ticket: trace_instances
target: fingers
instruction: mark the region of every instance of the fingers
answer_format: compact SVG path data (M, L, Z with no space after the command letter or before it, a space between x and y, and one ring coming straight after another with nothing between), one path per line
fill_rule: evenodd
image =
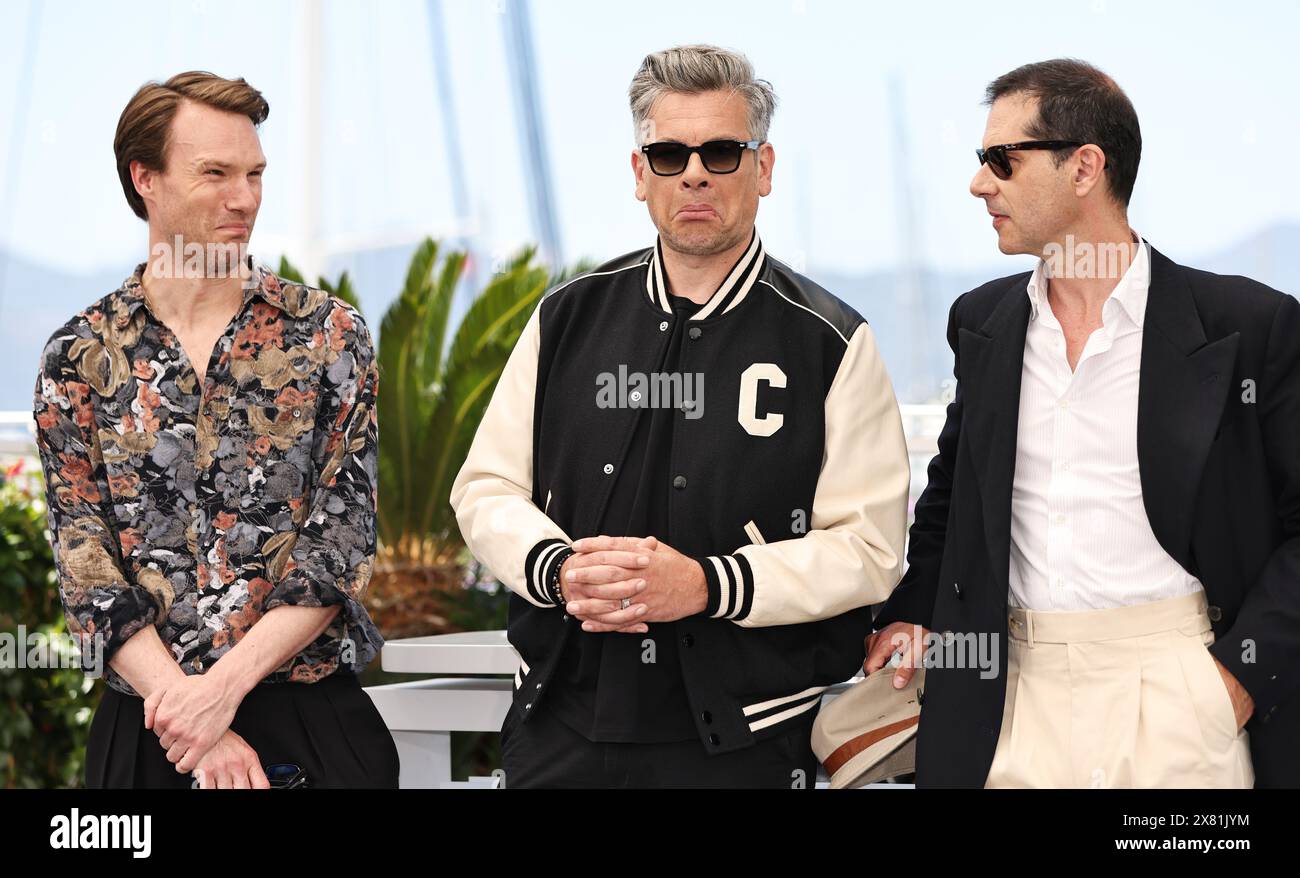
M571 560L569 569L579 569L591 566L608 566L619 567L632 570L649 566L650 558L648 552L603 550L576 554Z
M867 655L864 664L864 673L871 674L885 666L896 650L896 646L892 645L889 638L884 636L886 632L882 631L874 634L868 639Z
M608 622L614 621L605 617L639 608L645 608L645 604L630 604L625 608L620 601L585 600L573 601L566 605L566 611L582 620L593 619Z
M620 601L625 598L630 598L642 592L648 586L645 579L633 579L617 583L602 585L591 585L581 589L583 599L596 599L610 601Z
M867 655L864 664L864 672L868 674L873 673L890 663L895 653L901 653L900 672L907 671L901 674L902 683L896 673L895 685L900 688L911 679L912 669L918 665L923 657L925 629L921 626L908 623L894 623L875 633L867 639Z
M909 684L917 668L923 662L924 640L918 625L917 631L909 637L909 641L902 651L902 664L897 669L893 679L894 688L902 688Z
M254 758L248 769L247 773L250 783L252 789L269 789L269 782L258 760Z
M203 753L196 747L192 747L187 750L184 756L177 764L177 771L187 773L193 770L200 760Z
M584 553L607 551L621 551L625 552L652 551L658 546L658 541L653 537L640 538L634 537L612 537L602 536L582 538L573 543L572 547L575 552Z
M643 604L633 604L622 610L618 604L613 610L594 617L584 619L582 627L584 631L594 632L612 630L638 622L648 611L648 607Z
M602 584L626 581L639 575L636 571L618 566L596 565L567 570L565 574L565 581L569 583L584 584Z
M161 701L163 693L163 689L157 689L144 700L144 728L152 730L154 722L156 710Z
M644 590L647 584L643 579L613 586L583 588L574 598L565 603L566 613L583 618L595 615L599 615L622 609L622 600L629 600Z
M647 633L649 627L644 623L621 626L614 624L609 624L592 620L588 620L583 622L583 630L592 633L602 633L613 632L634 634Z

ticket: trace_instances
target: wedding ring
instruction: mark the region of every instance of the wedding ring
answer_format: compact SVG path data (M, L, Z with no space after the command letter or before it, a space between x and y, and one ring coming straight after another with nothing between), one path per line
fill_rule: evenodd
M624 597L621 602L621 609L625 610L629 607L631 603L630 598Z

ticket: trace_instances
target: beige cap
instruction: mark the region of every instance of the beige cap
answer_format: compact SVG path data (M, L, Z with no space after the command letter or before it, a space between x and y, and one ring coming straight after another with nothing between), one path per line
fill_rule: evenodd
M821 709L812 729L811 746L830 778L830 786L834 789L858 787L915 770L915 736L918 727L924 681L924 668L917 668L908 686L895 690L892 680L897 668L887 665L855 683Z

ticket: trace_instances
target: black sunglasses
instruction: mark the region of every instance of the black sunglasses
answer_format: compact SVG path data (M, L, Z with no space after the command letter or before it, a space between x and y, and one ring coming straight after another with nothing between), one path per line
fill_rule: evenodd
M1014 150L1056 150L1082 146L1080 142L1052 140L1029 141L991 146L987 148L978 148L976 152L981 165L987 163L997 179L1006 180L1012 176L1012 167L1007 152Z
M707 172L718 174L729 174L737 170L745 150L756 150L765 141L755 140L746 141L724 140L715 140L693 147L674 142L659 142L643 145L640 150L647 156L653 173L662 176L674 176L684 172L693 153L698 153Z

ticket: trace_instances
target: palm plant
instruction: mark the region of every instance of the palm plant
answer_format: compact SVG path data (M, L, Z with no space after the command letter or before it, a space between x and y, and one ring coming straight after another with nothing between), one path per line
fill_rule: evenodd
M380 429L378 534L380 550L367 603L386 637L414 636L446 629L498 626L505 595L481 582L477 566L470 563L449 502L450 489L510 353L545 290L586 266L553 276L535 260L535 248L525 248L508 260L471 302L453 333L448 332L456 291L468 257L464 251L446 251L427 237L413 254L401 292L383 316L378 333L379 392L377 405ZM321 277L318 285L360 307L346 272L334 284ZM301 275L286 261L281 260L280 276L302 282Z

